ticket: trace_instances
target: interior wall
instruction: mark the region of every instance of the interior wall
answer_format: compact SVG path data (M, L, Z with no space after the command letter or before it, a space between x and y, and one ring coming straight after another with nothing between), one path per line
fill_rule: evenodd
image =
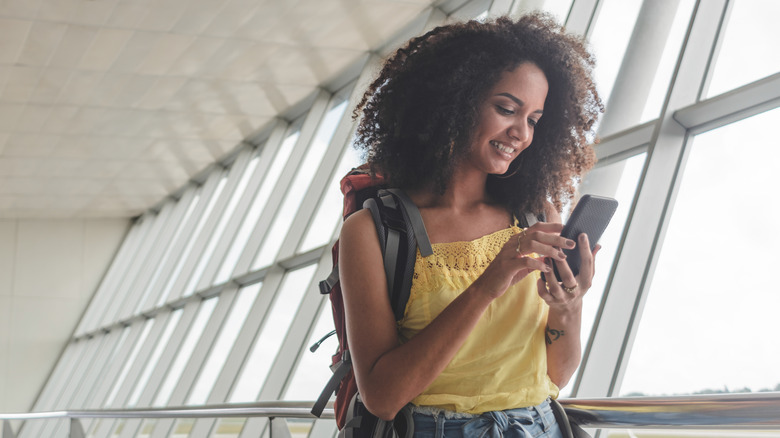
M63 220L15 219L0 220L0 412L30 412L37 395L78 323L85 308L102 278L130 225L130 219L71 219Z

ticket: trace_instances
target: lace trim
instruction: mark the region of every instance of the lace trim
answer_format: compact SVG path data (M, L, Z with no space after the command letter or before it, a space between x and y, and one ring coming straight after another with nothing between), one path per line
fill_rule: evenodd
M412 290L423 290L428 291L437 290L444 286L457 289L464 289L482 274L511 236L521 231L519 227L513 226L481 237L472 241L452 242L433 244L433 254L423 259L418 250L415 268Z

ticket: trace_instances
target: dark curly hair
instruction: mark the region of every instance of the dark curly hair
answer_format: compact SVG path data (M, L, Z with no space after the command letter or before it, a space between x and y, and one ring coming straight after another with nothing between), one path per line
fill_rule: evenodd
M504 17L487 22L470 21L438 27L423 35L412 39L389 58L354 110L353 117L360 118L355 141L373 171L382 173L389 185L404 188L418 188L430 185L443 193L458 162L468 151L478 118L479 104L504 73L525 62L535 63L546 75L549 87L542 118L536 127L532 144L509 166L514 175L506 177L489 176L487 186L489 195L515 213L526 211L541 213L547 199L559 210L573 197L580 178L596 161L590 142L595 142L594 124L603 108L592 78L594 59L580 38L566 33L552 17L543 13L533 13L514 20Z

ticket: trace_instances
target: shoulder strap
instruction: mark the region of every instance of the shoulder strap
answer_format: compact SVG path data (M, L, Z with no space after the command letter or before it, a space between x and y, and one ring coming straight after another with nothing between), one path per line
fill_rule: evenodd
M531 212L526 212L523 214L517 216L517 222L519 227L523 228L527 228L531 226L540 221L544 222L547 219L543 213L538 216Z
M389 193L395 196L400 202L405 217L412 230L417 245L423 258L433 254L432 247L425 226L418 208L408 196L402 191L398 189L386 189L379 192L380 196ZM384 195L383 200L387 197Z
M389 189L378 192L378 198L371 198L364 203L364 207L370 210L376 227L380 242L388 285L388 290L390 301L396 320L402 319L409 296L411 285L417 248L425 256L431 255L433 251L419 210L404 192L397 189Z

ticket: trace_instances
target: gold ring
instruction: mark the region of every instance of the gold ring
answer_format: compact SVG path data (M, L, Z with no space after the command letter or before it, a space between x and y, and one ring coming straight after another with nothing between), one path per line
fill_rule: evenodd
M561 284L562 289L567 293L570 294L574 294L574 292L577 286L576 285L573 287L566 287L565 285Z

